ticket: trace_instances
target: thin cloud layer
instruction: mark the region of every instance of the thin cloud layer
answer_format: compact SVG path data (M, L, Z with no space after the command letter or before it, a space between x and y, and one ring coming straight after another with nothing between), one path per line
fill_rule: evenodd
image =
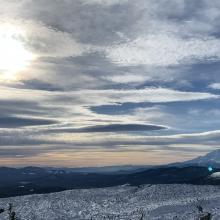
M48 125L58 123L54 120L49 120L41 118L26 118L10 116L3 116L5 117L0 117L0 127L3 128L14 128L18 127L33 126Z
M138 124L109 124L107 125L100 125L85 127L74 129L66 128L68 129L59 129L51 130L52 132L75 133L98 133L96 132L100 133L112 132L112 133L119 132L131 132L146 131L150 131L166 129L166 127L157 125Z

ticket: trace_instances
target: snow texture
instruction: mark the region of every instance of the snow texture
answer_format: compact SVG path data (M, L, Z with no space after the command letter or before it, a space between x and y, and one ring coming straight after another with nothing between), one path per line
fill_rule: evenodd
M155 220L166 220L170 219L174 220L193 220L198 219L199 213L197 206L201 206L204 212L210 212L212 215L214 220L220 219L220 186L206 186L184 185L148 185L137 187L125 186L95 189L73 190L56 193L37 195L32 195L19 197L0 199L0 208L7 208L8 203L13 203L14 209L19 220L92 220L105 220L109 219L113 220ZM0 214L0 219L4 220L8 219L7 212Z

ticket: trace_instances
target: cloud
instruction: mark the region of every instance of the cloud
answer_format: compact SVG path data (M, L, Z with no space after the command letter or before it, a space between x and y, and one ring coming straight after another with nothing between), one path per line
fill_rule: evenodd
M208 87L212 89L219 90L220 88L220 83L213 83L208 86Z
M214 94L208 93L190 92L186 92L180 91L164 88L144 88L146 89L122 90L117 89L113 90L86 90L78 92L73 92L72 97L80 95L82 103L84 102L91 106L96 105L102 105L122 103L129 103L127 102L136 103L145 102L158 103L162 103L184 101L190 101L219 98L219 96Z
M219 98L219 96L211 93L187 92L162 88L128 89L91 90L63 91L51 91L23 89L18 89L2 87L0 97L0 103L5 104L0 106L0 112L4 118L13 115L23 118L47 118L45 119L56 118L57 122L54 126L74 128L72 127L94 126L102 124L144 124L165 124L169 127L170 123L173 127L177 126L172 121L177 117L174 117L172 112L165 112L165 108L157 109L153 108L152 111L142 112L136 111L135 115L131 112L127 111L127 114L123 115L117 114L99 114L93 111L91 107L96 107L106 105L115 105L114 109L118 106L128 103L136 108L143 103L154 105L159 103L161 105L172 103L181 102L186 105L187 102L211 100L214 102L214 100ZM181 117L185 117L177 112L173 114ZM169 120L165 120L168 116Z
M107 57L115 63L119 65L148 65L165 66L176 65L185 63L189 63L198 62L198 60L209 59L220 59L220 40L215 38L198 38L182 39L172 35L150 35L147 37L140 37L130 42L110 47L106 49Z
M203 92L194 92L180 91L167 88L153 88L155 87L140 89L117 89L95 90L79 90L67 92L53 91L43 91L23 89L18 90L13 88L1 87L2 92L0 95L0 99L5 100L20 100L21 97L24 96L26 101L31 101L34 97L36 100L56 105L58 106L61 103L66 103L67 105L84 106L91 106L124 103L130 102L133 103L147 102L154 103L160 103L190 101L212 99L217 99L220 97L215 94ZM13 94L14 91L17 91L17 93Z
M51 83L44 82L37 79L33 79L31 80L27 80L21 81L21 84L20 82L18 86L17 84L17 88L23 88L37 90L54 91L60 91L64 90L62 88Z
M87 4L99 4L103 5L110 6L117 4L122 4L127 2L130 0L81 0Z
M142 83L148 79L150 78L148 76L143 74L144 75L136 75L129 73L131 74L126 73L128 74L115 75L109 76L104 76L103 78L111 81L115 83L121 83L119 84L125 83L123 84L132 83Z
M40 56L61 57L78 56L83 54L83 53L88 51L90 49L86 45L82 45L75 40L71 35L65 32L58 31L44 25L45 24L31 23L27 23L25 28L26 30L26 34L27 44L28 48L35 53Z
M109 6L123 4L129 1L130 0L81 0L87 4L99 4Z
M9 148L11 149L5 148L0 148L0 158L8 158L6 157L15 158L25 158L27 157L40 155L42 153L46 153L47 151L48 150L38 149L34 149L22 148L24 149L20 148Z
M57 123L57 121L49 119L37 118L27 118L23 117L7 116L3 116L5 117L0 117L0 128L14 128L18 127L33 126L49 125Z
M25 21L21 19L13 19L7 20L9 19L0 20L0 27L5 27L11 30L14 39L18 40L23 43L26 49L31 52L38 57L61 57L78 56L82 55L85 51L89 50L89 46L83 45L77 42L70 34L54 29L49 26L47 26L43 23L35 21Z
M165 150L167 146L174 147L179 147L180 149L186 147L196 147L198 151L204 148L210 149L214 148L218 148L220 130L198 133L186 134L164 135L142 135L134 134L136 135L122 134L115 132L113 135L111 128L106 127L106 131L99 130L95 131L94 128L82 130L66 129L57 129L51 130L42 129L40 133L33 130L32 133L25 132L21 133L8 133L1 137L0 146L18 146L19 149L22 146L38 146L49 151L52 150L67 149L78 150L95 149L100 148L104 150L106 149L118 151L123 150L131 150L135 151L146 150L153 148L156 150L163 148ZM70 137L70 132L79 133L78 135ZM93 136L92 132L100 132L100 135ZM143 128L138 131L143 131L143 129L150 131L151 128ZM123 129L127 131L129 129L121 128L117 127L118 131ZM40 138L33 138L33 134L38 135ZM59 147L62 145L62 148Z
M26 95L25 94L21 94L20 98L16 99L10 98L8 100L0 99L0 113L1 117L9 117L14 116L18 118L25 118L29 119L33 118L40 119L57 118L60 113L65 111L65 107L48 106L44 104L39 102L39 99L35 98L37 99L34 101L30 99L28 101L28 98L22 100L22 96ZM30 95L31 94L31 90L29 90ZM18 89L14 91L19 91L19 89Z
M10 4L2 2L2 5L5 9L3 15L4 16L8 17L8 14L15 19L18 18L25 20L37 21L39 23L45 24L46 26L63 33L68 36L72 36L78 42L86 44L92 44L96 45L105 44L113 39L118 38L117 34L113 32L115 28L119 30L123 25L128 27L127 21L131 19L131 14L129 15L123 11L123 15L120 11L115 11L118 17L117 22L113 18L112 13L112 9L106 6L106 4L101 4L98 8L97 4L88 4L83 1L78 0L74 1L65 0L62 2L49 0L46 5L44 1L41 0L37 1L30 1L26 0L21 7L16 7L18 3ZM10 11L13 10L13 12L11 15ZM8 7L12 8L9 11Z
M88 133L99 132L103 133L108 132L129 132L146 131L150 131L166 129L166 127L159 125L154 125L148 124L150 125L144 124L108 124L106 125L101 125L91 126L79 128L69 128L49 130L51 132L55 132L74 133Z
M117 150L123 149L130 148L135 150L134 146L138 147L138 146L142 146L146 150L150 147L155 147L155 148L163 146L163 147L176 145L180 147L183 146L187 146L194 145L198 147L198 150L204 146L208 148L217 147L220 140L219 136L220 132L219 129L215 131L211 131L199 133L186 134L164 135L153 135L149 136L137 135L129 136L128 134L124 135L95 136L91 142L89 136L87 140L82 139L81 143L78 139L72 142L76 145L87 146L100 146L105 147L111 149L119 149Z

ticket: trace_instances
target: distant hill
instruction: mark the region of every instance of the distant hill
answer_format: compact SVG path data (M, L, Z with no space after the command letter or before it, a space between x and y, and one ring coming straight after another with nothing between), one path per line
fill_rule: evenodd
M113 166L95 167L91 167L73 168L47 168L48 172L55 173L65 172L66 173L91 173L110 174L127 174L145 170L154 167L150 165L123 165L121 166Z
M98 188L122 185L127 184L135 186L139 186L143 184L172 184L176 183L181 184L181 183L202 185L220 185L220 178L210 178L211 173L205 167L174 167L154 168L135 173L127 174L103 174L89 173L59 172L57 173L49 172L45 169L41 168L22 168L22 173L20 169L0 168L0 175L5 177L0 179L0 197L6 197L20 195L55 192L71 189L92 188ZM220 172L220 169L217 169L213 172Z
M220 171L219 160L220 150L209 153L205 156L196 158L186 162L153 167L145 166L128 166L114 167L92 168L44 168L34 167L14 168L0 167L0 193L0 197L5 197L30 194L56 192L71 189L75 189L98 188L115 186L127 184L135 186L139 186L143 184L180 184L185 183L185 184L208 185L220 185ZM213 166L213 170L210 172L207 168L207 166Z

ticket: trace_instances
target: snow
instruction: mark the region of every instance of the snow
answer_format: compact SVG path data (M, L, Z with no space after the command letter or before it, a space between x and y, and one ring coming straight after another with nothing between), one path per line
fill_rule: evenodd
M214 151L213 151L205 155L206 156L201 156L192 160L188 161L185 162L187 163L193 163L200 164L215 163L219 164L220 162L220 151L219 149Z
M220 172L216 172L210 175L211 178L215 178L219 179L220 177Z
M197 207L198 205L203 207L204 212L210 212L213 216L214 220L220 219L220 186L206 186L184 185L148 185L137 187L133 187L125 185L117 187L95 189L73 190L41 195L34 195L19 197L0 199L0 208L6 208L8 203L13 203L14 209L17 214L19 220L92 220L90 219L97 220L109 219L120 220L141 220L139 219L156 220L180 219L194 220L198 218L199 214ZM0 220L7 220L7 213L0 214Z

